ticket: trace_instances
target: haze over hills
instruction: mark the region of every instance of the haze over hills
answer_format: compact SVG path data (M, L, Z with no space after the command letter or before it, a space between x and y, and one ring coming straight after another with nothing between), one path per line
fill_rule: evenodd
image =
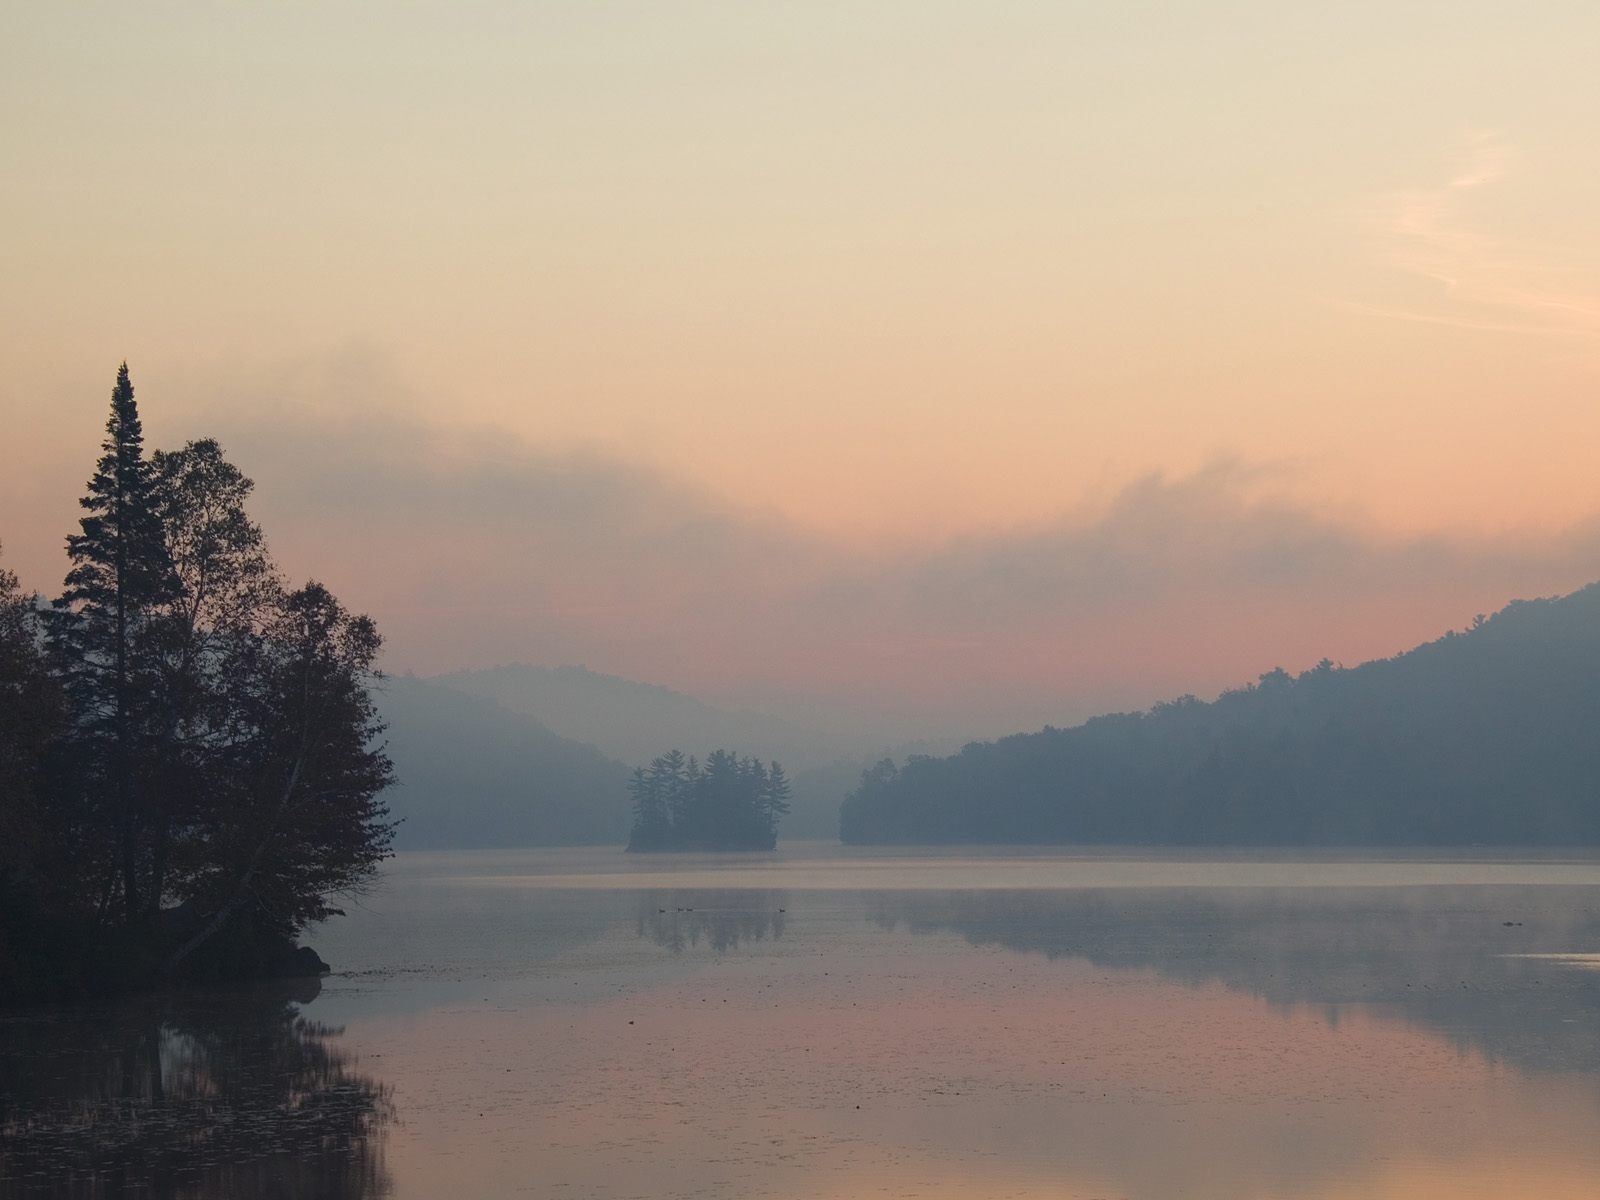
M675 746L700 756L719 746L783 762L792 777L791 810L780 826L780 838L836 839L840 803L870 763L894 748L813 730L762 714L725 711L671 689L598 674L579 667L514 666L426 679L410 675L386 676L377 697L387 726L387 748L396 765L399 783L388 799L396 816L403 817L396 843L404 849L507 847L571 844L623 845L632 817L626 782L632 768ZM899 753L936 746L900 747Z
M864 843L970 842L1368 845L1395 844L1600 845L1600 583L1563 598L1515 602L1494 616L1404 654L1346 670L1327 661L1295 678L1279 669L1208 704L1187 696L1144 712L1109 715L1070 729L1053 728L968 746L954 756L882 764L867 775L840 813L843 840Z
M388 796L393 813L403 819L396 841L401 848L513 847L558 844L623 844L632 818L625 784L631 768L590 745L561 736L532 719L490 701L407 675L385 678L377 702L387 724L387 749L396 766L399 784Z
M782 760L787 768L800 769L834 761L841 755L870 749L873 739L810 728L759 712L722 709L670 688L594 672L584 667L511 664L480 670L454 672L431 677L433 681L464 693L491 699L512 711L534 718L556 733L590 743L618 759L638 764L675 747L688 752L724 746Z
M382 703L403 785L395 800L406 847L620 843L628 836L628 771L672 747L701 755L718 746L782 762L791 772L795 796L779 837L876 842L1039 842L1213 844L1471 844L1600 843L1600 584L1563 598L1514 603L1493 617L1398 656L1346 670L1327 661L1295 678L1278 669L1207 704L1188 696L1152 708L967 746L949 758L875 748L869 736L817 730L767 714L718 708L684 693L573 667L510 666L386 682Z
M790 774L794 793L779 835L785 838L832 838L837 836L839 804L867 766L886 754L950 750L958 743L953 739L898 746L869 732L844 733L816 728L757 711L720 708L673 689L593 672L583 667L512 664L481 670L455 672L430 678L433 684L492 702L559 735L590 745L632 767L674 748L701 756L718 747L781 762Z

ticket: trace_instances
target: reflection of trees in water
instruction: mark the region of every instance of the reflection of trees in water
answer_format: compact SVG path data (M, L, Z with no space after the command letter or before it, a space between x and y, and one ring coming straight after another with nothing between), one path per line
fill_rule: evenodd
M1189 985L1214 982L1284 1005L1378 1004L1443 1035L1455 1044L1531 1068L1600 1070L1600 974L1523 956L1600 950L1600 893L1590 888L1497 886L1315 889L1134 889L912 893L873 893L867 899L869 918L884 928L906 927L913 933L956 932L972 943L1090 962L1098 966L1153 970Z
M383 1130L394 1114L387 1088L359 1072L331 1040L341 1031L302 1018L298 1006L316 996L318 983L313 979L270 990L146 998L111 1008L59 1010L0 1018L0 1197L93 1197L131 1193L183 1198L222 1197L353 1200L384 1195L390 1188L382 1157Z
M641 891L637 903L636 926L638 935L676 953L703 945L715 952L724 952L745 943L783 937L787 900L785 892L765 890L703 890Z

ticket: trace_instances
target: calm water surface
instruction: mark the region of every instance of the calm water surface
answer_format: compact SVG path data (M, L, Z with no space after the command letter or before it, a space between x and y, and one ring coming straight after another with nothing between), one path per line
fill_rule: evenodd
M855 854L804 845L774 857L628 856L593 850L402 855L377 889L311 938L337 971L319 984L144 999L114 1007L0 1013L0 1196L361 1197L800 1197L1359 1198L1594 1197L1600 1194L1600 861L1590 856L1294 858L1282 855Z

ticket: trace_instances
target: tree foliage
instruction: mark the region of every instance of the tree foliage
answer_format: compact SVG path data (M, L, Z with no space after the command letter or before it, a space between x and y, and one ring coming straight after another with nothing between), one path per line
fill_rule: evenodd
M145 458L138 412L125 365L118 373L104 447L86 496L81 531L69 538L66 587L43 621L10 576L0 576L0 705L26 716L0 734L0 786L5 787L6 878L46 926L68 931L78 944L114 948L122 968L138 976L177 969L224 931L286 942L305 925L337 911L332 898L362 886L388 851L393 829L380 796L393 775L370 694L381 640L371 619L350 613L319 583L287 588L268 554L264 536L245 508L253 485L210 439ZM0 946L0 971L18 959Z
M49 670L43 650L37 598L23 592L14 573L0 566L0 888L25 882L34 888L42 885L44 823L39 809L46 771L46 752L60 732L63 709L58 683Z
M158 714L154 643L157 607L171 600L177 587L156 509L151 467L144 454L142 427L126 362L118 369L101 455L81 502L80 531L66 539L70 568L51 629L55 667L69 699L75 753L107 842L96 856L101 873L118 880L126 916L132 919L159 902L159 894L140 873L140 832L150 824L149 810L162 802L160 785L155 778Z
M634 822L628 850L770 850L775 848L778 824L788 811L791 788L783 768L775 761L769 764L720 749L709 754L704 764L675 750L634 771L628 786L634 809Z

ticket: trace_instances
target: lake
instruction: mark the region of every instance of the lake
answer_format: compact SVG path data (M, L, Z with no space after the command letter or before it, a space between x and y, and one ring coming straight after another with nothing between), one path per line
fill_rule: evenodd
M839 1197L1399 1200L1600 1196L1600 859L1590 855L1063 852L854 851L818 843L758 856L632 856L592 849L400 855L372 891L307 939L335 968L324 980L0 1014L0 1195L8 1197Z

